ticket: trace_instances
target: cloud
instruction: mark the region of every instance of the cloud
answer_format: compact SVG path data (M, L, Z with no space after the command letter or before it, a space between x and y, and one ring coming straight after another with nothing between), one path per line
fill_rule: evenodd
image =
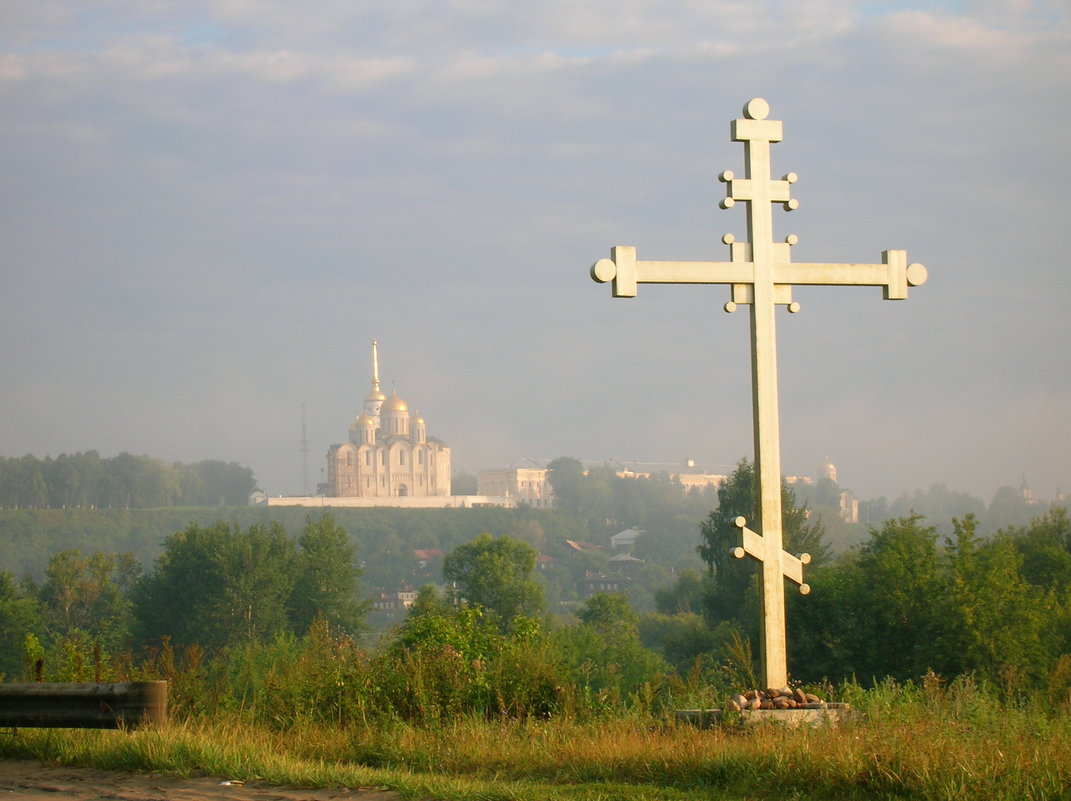
M123 449L171 458L223 458L248 462L271 491L294 489L298 408L307 402L314 453L342 437L366 388L366 342L375 335L403 393L471 471L528 455L734 462L750 448L746 314L723 315L724 287L645 287L634 301L612 300L585 272L613 244L636 244L643 258L724 258L723 232L745 233L741 210L718 211L720 170L742 171L742 148L728 140L728 122L753 95L767 97L787 136L772 152L776 169L798 171L800 211L776 216L777 234L798 233L797 260L876 261L882 248L903 247L930 267L931 280L903 304L884 304L876 294L801 289L802 314L780 321L786 469L807 471L826 455L841 463L845 485L894 496L912 476L915 447L951 487L988 489L1004 467L1013 482L1039 464L1038 490L1065 469L1044 430L1067 432L1066 372L1053 367L1071 333L1064 309L1071 287L1058 253L1071 171L1063 134L1071 117L1068 14L1057 4L958 4L806 2L565 3L320 2L162 2L17 4L0 11L1 234L6 245L0 337L26 344L0 357L0 367L18 389L0 400L0 436L12 453ZM995 431L1001 459L987 471L977 470L978 431Z

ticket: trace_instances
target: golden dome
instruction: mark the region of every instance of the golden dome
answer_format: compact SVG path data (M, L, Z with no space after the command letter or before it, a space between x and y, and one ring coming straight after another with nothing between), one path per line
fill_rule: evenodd
M408 412L409 408L406 402L397 395L396 391L392 391L391 397L385 400L381 408L381 413L386 412Z
M366 414L360 414L355 420L353 424L351 424L350 429L352 431L360 429L362 427L375 427L375 420Z
M377 401L381 402L386 400L387 396L378 389L373 389L365 398L366 401Z

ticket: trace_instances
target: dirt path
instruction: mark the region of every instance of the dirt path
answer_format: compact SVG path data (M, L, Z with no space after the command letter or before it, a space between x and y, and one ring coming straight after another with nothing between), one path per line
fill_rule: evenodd
M175 778L158 775L50 765L43 765L39 762L0 760L0 801L112 801L402 801L402 796L394 792L367 788L298 789L255 783L230 783L217 778Z

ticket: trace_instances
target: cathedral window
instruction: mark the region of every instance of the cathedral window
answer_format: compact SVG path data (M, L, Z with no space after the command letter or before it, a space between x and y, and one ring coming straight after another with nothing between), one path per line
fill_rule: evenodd
M405 465L406 462L405 457L405 451L401 449L398 453L399 461L399 465Z

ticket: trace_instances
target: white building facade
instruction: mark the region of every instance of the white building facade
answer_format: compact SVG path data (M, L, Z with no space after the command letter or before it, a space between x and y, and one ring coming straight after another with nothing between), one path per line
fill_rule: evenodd
M548 479L549 471L545 468L507 468L503 469L479 471L477 475L477 495L504 498L511 500L510 505L524 504L536 508L550 508L554 506L553 490Z

